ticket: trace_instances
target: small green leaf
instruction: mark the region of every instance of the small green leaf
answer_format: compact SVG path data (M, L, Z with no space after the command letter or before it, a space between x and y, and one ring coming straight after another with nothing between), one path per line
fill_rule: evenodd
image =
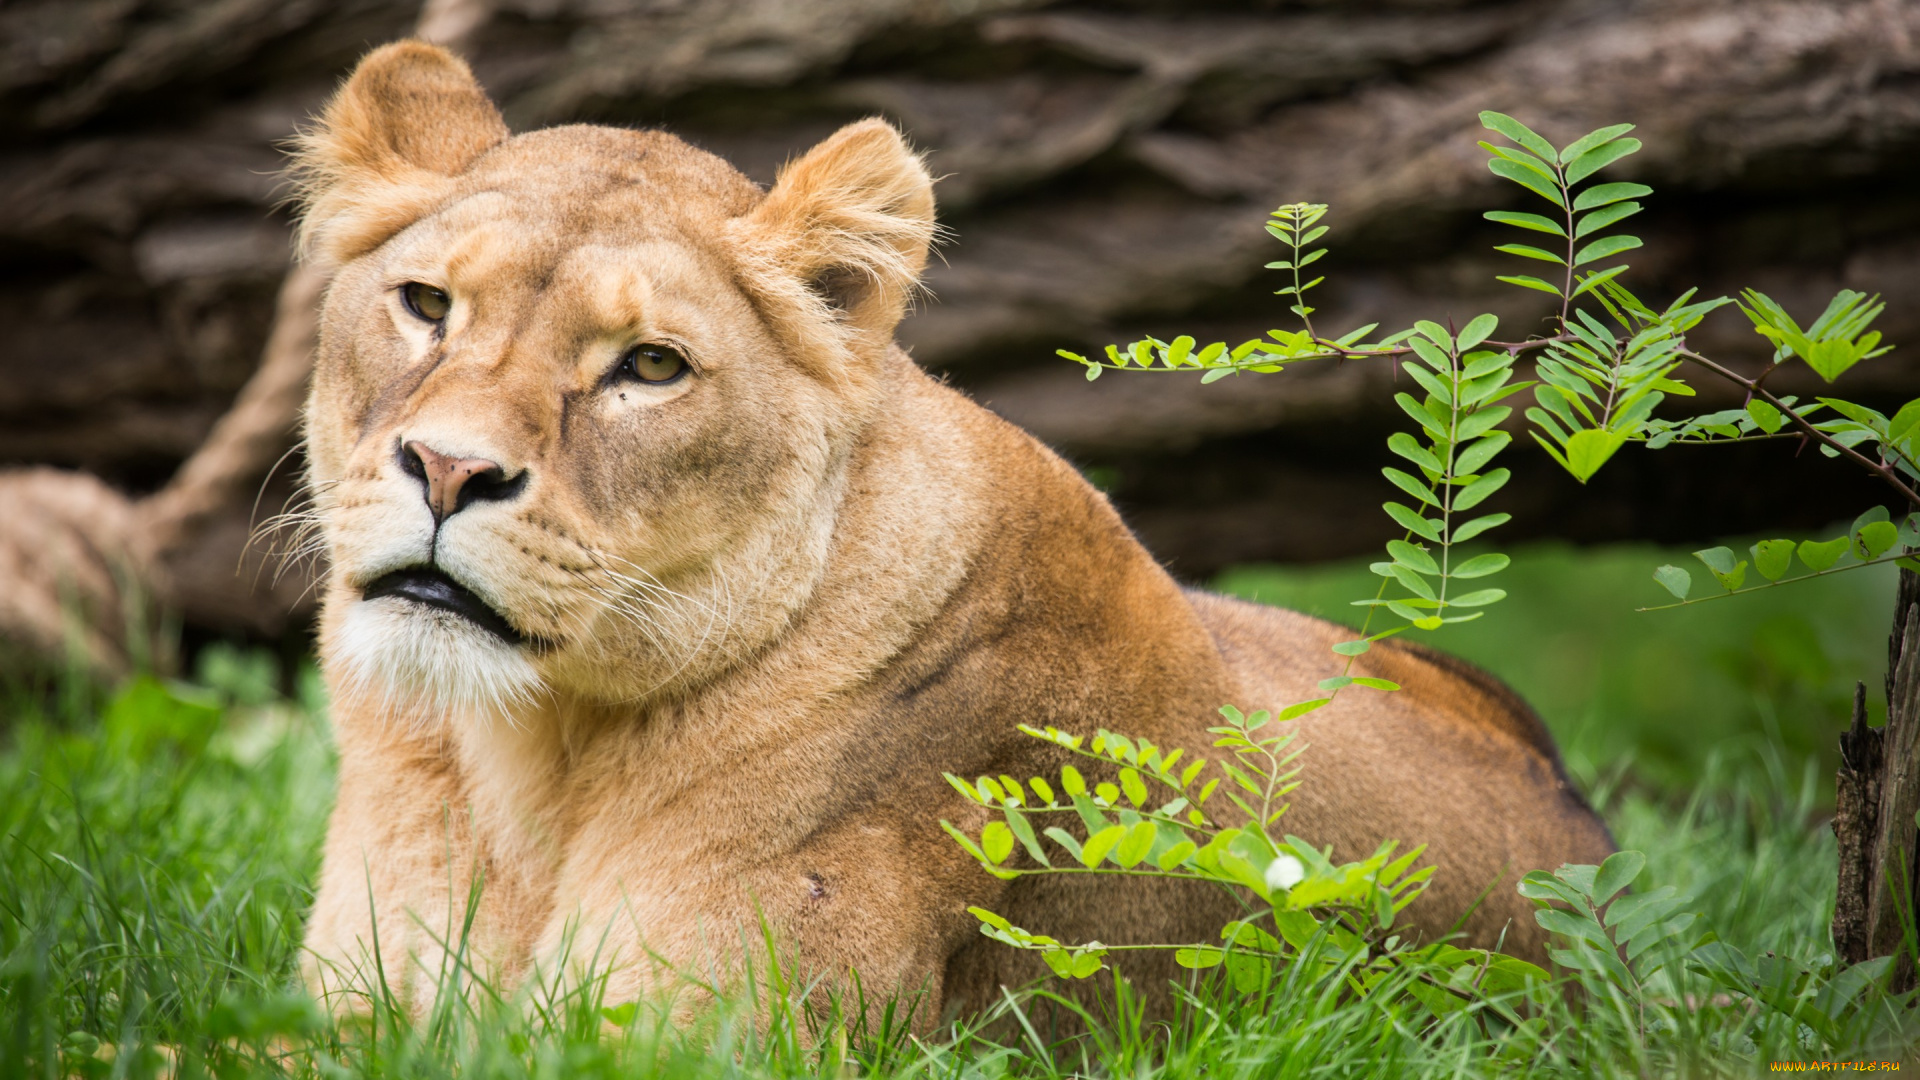
M1445 470L1442 462L1430 451L1421 445L1410 435L1404 432L1395 432L1388 438L1388 448L1399 456L1434 474L1440 474Z
M1044 831L1044 835L1058 843L1076 861L1085 863L1083 856L1083 849L1077 840L1064 830L1058 827L1050 827Z
M1570 436L1565 447L1565 467L1578 480L1585 484L1625 442L1625 436L1621 433L1598 429L1583 429Z
M1453 511L1464 511L1476 505L1502 488L1510 478L1510 470L1502 468L1489 471L1459 491L1454 497L1452 507Z
M1504 275L1496 277L1498 281L1518 286L1548 293L1557 297L1563 296L1560 288L1536 277L1525 275Z
M1730 574L1735 564L1735 555L1730 548L1722 546L1693 552L1694 556L1707 566L1709 570L1717 574Z
M1396 691L1400 689L1400 685L1385 679L1370 677L1354 677L1351 682L1355 685L1359 685L1383 691Z
M1127 834L1129 827L1117 824L1107 827L1088 838L1081 851L1080 860L1085 867L1096 868Z
M1004 931L1011 929L1011 923L1003 917L986 909L975 906L971 906L966 909L981 922Z
M980 847L990 862L997 865L1003 862L1011 854L1015 841L1013 833L1003 821L991 821L984 827L980 840Z
M1477 472L1495 456L1511 443L1511 436L1504 432L1494 432L1466 448L1455 462L1455 475L1469 475Z
M1558 157L1559 164L1567 164L1577 159L1590 150L1603 144L1608 143L1633 130L1634 124L1620 124L1599 129L1580 138L1561 151Z
M1778 432L1785 422L1783 415L1772 405L1762 399L1756 398L1749 401L1745 410L1759 429L1769 434Z
M1549 161L1557 160L1557 152L1551 143L1510 116L1499 112L1489 110L1479 113L1479 119L1484 127L1504 136L1542 158Z
M1454 598L1450 598L1447 602L1449 606L1458 607L1476 607L1489 605L1505 598L1506 592L1500 589L1485 589L1476 591Z
M1603 238L1585 246L1575 255L1575 265L1579 266L1618 254L1623 251L1639 248L1643 245L1639 238L1627 235L1617 235Z
M1574 202L1574 210L1581 211L1596 208L1628 199L1637 199L1652 194L1653 189L1643 184L1627 182L1618 182L1593 186L1577 195Z
M1150 851L1157 836L1158 828L1152 820L1142 820L1127 828L1125 835L1117 846L1114 856L1116 862L1123 868L1131 868L1139 864Z
M1169 848L1156 858L1155 863L1162 870L1171 871L1183 864L1197 851L1196 845L1190 840L1182 840Z
M1392 576L1410 591L1422 598L1431 601L1437 599L1432 586L1426 582L1422 576L1404 564L1394 563L1389 568Z
M1603 862L1595 875L1590 901L1597 907L1603 905L1628 886L1638 877L1646 862L1645 855L1637 851L1623 850L1614 853Z
M1803 563L1816 572L1825 571L1834 565L1842 554L1846 552L1851 541L1851 537L1842 537L1826 542L1803 541L1798 547L1797 553Z
M1421 516L1403 505L1393 502L1383 503L1383 508L1394 521L1415 534L1436 543L1441 541L1439 523Z
M1902 447L1911 457L1913 453L1912 448L1905 446L1920 429L1920 400L1915 400L1907 403L1893 415L1888 424L1886 442L1896 447Z
M1893 547L1897 539L1898 529L1892 522L1883 520L1870 523L1859 528L1851 537L1853 555L1864 562L1878 558Z
M1574 298L1595 290L1612 281L1630 268L1630 264L1620 264L1600 271L1576 275L1579 282L1572 294Z
M1502 158L1494 158L1488 162L1489 169L1495 174L1525 187L1556 205L1564 208L1565 204L1557 184L1544 178L1536 171L1524 165Z
M1355 656L1363 654L1370 650L1373 643L1365 638L1352 641L1341 642L1332 646L1332 651L1339 655L1348 656Z
M1427 574L1440 574L1440 568L1429 553L1414 545L1401 540L1389 540L1386 545L1387 551L1397 561L1406 565L1412 569Z
M1470 559L1451 570L1451 576L1458 579L1472 579L1491 575L1505 569L1510 563L1510 558L1506 554L1488 553Z
M970 855L982 861L987 861L985 854L974 841L961 830L943 819L940 823L943 829Z
M1004 808L1003 812L1007 825L1021 844L1035 860L1043 866L1051 866L1051 862L1046 855L1025 815L1013 808Z
M1487 531L1511 521L1511 515L1506 513L1497 513L1476 518L1454 529L1451 542L1462 543Z
M1653 574L1654 580L1669 591L1676 599L1685 600L1691 585L1691 576L1685 569L1669 564L1657 568Z
M1197 970L1215 967L1222 963L1226 954L1224 950L1208 946L1198 946L1177 949L1175 953L1176 963L1185 968Z
M1564 266L1566 260L1561 256L1529 245L1515 244L1505 244L1494 247L1496 251L1548 262Z
M1457 336L1456 343L1458 350L1464 353L1485 341L1494 333L1498 326L1498 317L1489 313L1484 313L1470 320Z
M1570 186L1576 185L1598 170L1641 149L1642 145L1639 140L1631 138L1620 138L1595 147L1567 165L1564 174L1566 183Z
M1605 228L1639 212L1642 208L1638 202L1627 201L1613 204L1609 207L1585 214L1577 223L1575 233L1576 238L1584 237Z
M1061 778L1063 790L1070 796L1082 796L1086 794L1087 788L1081 773L1073 765L1066 765L1061 768Z
M1452 348L1453 343L1453 335L1444 327L1433 321L1421 319L1415 322L1415 330L1442 349Z
M1137 807L1143 804L1147 798L1147 790L1140 776L1136 770L1131 767L1120 770L1120 781L1121 787L1130 803Z
M1426 483L1401 470L1389 467L1382 470L1382 474L1399 488L1426 505L1437 507L1441 505L1440 498Z
M1694 552L1695 557L1704 564L1719 583L1730 592L1739 589L1743 582L1748 564L1745 560L1736 560L1735 553L1724 545Z
M1451 390L1446 382L1439 378L1423 363L1403 362L1402 369L1432 395L1442 406L1450 408L1453 401ZM1414 339L1416 343L1413 348L1423 359L1442 371L1447 370L1448 360L1435 346L1423 339Z
M1057 947L1043 950L1041 954L1043 960L1057 977L1066 978L1071 977L1074 963L1073 954L1066 949Z
M1768 581L1778 581L1789 567L1796 546L1790 539L1762 540L1751 547L1755 570Z
M1483 215L1484 219L1533 231L1564 237L1566 233L1563 227L1549 219L1536 214L1501 211L1490 211Z
M1321 708L1330 702L1331 698L1320 698L1293 704L1283 708L1275 718L1279 721L1291 721Z

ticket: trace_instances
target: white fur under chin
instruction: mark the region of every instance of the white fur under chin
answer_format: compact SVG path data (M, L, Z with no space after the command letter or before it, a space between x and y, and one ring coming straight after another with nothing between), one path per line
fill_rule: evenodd
M339 627L332 652L344 685L369 697L383 699L392 712L420 705L439 713L472 712L510 717L514 707L532 704L541 689L540 677L523 652L459 616L393 597L352 602Z

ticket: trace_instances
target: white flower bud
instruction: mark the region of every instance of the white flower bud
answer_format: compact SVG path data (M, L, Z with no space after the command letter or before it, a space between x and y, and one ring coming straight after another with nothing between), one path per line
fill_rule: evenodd
M1265 873L1265 881L1270 891L1289 890L1306 877L1304 865L1298 858L1288 854L1280 854L1270 864Z

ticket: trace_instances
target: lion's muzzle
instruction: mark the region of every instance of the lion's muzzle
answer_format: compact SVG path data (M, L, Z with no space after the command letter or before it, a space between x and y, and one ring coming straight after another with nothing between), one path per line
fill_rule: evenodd
M501 614L472 591L435 566L416 566L388 573L368 584L363 591L363 599L369 601L385 597L396 597L460 616L510 644L518 645L526 643L526 637Z

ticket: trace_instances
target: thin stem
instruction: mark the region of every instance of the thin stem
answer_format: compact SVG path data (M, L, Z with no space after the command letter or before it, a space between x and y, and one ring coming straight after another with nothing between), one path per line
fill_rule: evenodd
M1570 189L1565 180L1565 169L1556 161L1554 167L1561 194L1566 220L1567 247L1565 281L1562 292L1563 304L1559 319L1563 334L1568 324L1574 281L1574 263L1576 244L1573 199Z
M1201 943L1189 944L1154 944L1111 945L1102 943L1097 947L1106 952L1118 951L1175 950L1188 949L1226 951L1272 960L1284 958L1285 954L1249 948L1238 944L1222 945ZM1084 945L1045 945L1030 943L1019 943L1013 947L1034 951L1045 951L1056 948L1074 951L1088 947Z
M1457 345L1448 347L1451 388L1449 407L1449 429L1447 435L1448 442L1442 478L1442 519L1441 524L1439 588L1437 592L1438 606L1435 611L1436 617L1444 618L1450 569L1451 529L1451 506L1454 489L1454 467L1460 415L1461 371Z
M1289 234L1293 257L1291 261L1294 290L1295 309L1301 318L1305 329L1311 338L1318 341L1318 336L1313 329L1301 286L1302 230L1305 226L1297 216Z
M1904 481L1893 467L1871 459L1816 428L1792 407L1759 385L1759 380L1746 378L1712 360L1686 349L1679 349L1678 355L1703 367L1724 379L1763 399L1778 410L1808 437L1832 449L1866 469L1898 492L1911 506L1920 507L1920 494Z
M1212 882L1218 883L1219 879L1196 873L1183 873L1175 870L1112 868L1103 867L1055 867L1025 868L1009 871L1023 877L1046 874L1096 874L1130 876L1145 876L1165 879L1172 878ZM1006 870L996 864L993 869Z
M1813 579L1914 557L1911 552L1899 551L1874 559L1826 569L1714 595L1678 601L1674 603L1636 609L1637 613L1667 610L1704 603Z

